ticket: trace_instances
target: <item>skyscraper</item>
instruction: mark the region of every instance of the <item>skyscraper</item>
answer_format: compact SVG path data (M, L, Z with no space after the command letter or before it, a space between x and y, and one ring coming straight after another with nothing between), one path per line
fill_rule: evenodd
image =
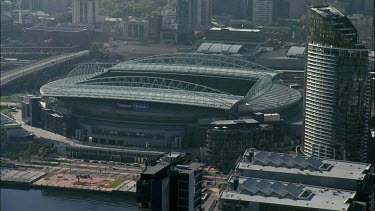
M69 2L71 1L67 0L43 0L41 5L42 11L46 12L47 13L66 13L68 12L68 8L70 4Z
M42 1L40 0L30 0L30 10L33 11L41 11L42 9L41 10L42 6Z
M176 11L178 28L177 29L178 37L177 39L179 43L186 43L193 39L194 33L194 21L197 13L196 8L196 1L194 0L177 0L177 6Z
M193 40L194 36L194 29L204 29L210 26L211 20L211 4L212 6L211 0L177 0L176 16L178 28L177 27L178 35L178 42L183 43L187 43Z
M368 61L368 50L363 48L358 43L358 34L356 29L346 16L336 9L331 6L318 7L312 8L308 11L307 25L308 55L306 64L305 81L304 122L304 132L303 149L305 154L322 158L332 158L356 161L366 161L367 157L367 145L369 138L369 99L370 91Z
M196 24L196 28L208 28L211 23L211 19L212 1L210 0L197 0L197 13Z
M94 0L72 0L72 21L73 23L86 24L95 24L97 20L98 12L98 1Z
M273 15L273 0L253 0L253 11L252 13L253 17L252 19L254 23L259 24L268 24L272 22Z

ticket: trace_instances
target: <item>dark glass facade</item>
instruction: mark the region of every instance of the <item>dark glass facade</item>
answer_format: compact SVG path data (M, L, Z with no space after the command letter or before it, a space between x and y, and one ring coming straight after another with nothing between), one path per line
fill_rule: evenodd
M317 8L311 8L308 13L308 30L307 34L308 42L308 55L306 64L305 81L304 124L304 151L307 155L323 158L331 158L355 161L367 161L367 151L369 114L370 102L369 100L370 92L368 60L368 50L360 47L357 42L358 33L347 17L334 8L330 7L319 7Z
M248 148L252 147L256 147L263 150L270 149L273 145L274 130L274 126L269 125L267 128L261 128L258 123L253 124L248 124L222 125L215 125L207 130L206 140L207 144L207 157L209 165L219 169L224 172L228 172L234 168L237 160Z

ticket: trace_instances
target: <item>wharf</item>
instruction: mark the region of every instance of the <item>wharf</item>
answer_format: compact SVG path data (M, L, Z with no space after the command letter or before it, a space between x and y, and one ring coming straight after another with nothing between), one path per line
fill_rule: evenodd
M38 189L52 188L59 189L63 189L81 191L89 191L107 193L117 193L135 195L136 191L136 181L132 178L123 178L101 177L81 179L80 178L79 182L75 175L69 174L63 174L47 173L42 171L30 170L19 170L3 169L0 174L1 178L1 183L7 185L13 185L30 187Z
M113 193L117 192L118 193L135 194L136 192L135 181L130 179L122 178L101 177L89 178L80 178L78 181L77 177L71 174L59 174L49 173L43 177L30 185L36 188L54 188L74 190L81 191L88 191L109 193Z
M1 183L8 184L25 184L30 185L34 182L38 180L43 177L46 173L42 171L18 170L14 170L4 169L2 170L1 171L0 177L1 179Z

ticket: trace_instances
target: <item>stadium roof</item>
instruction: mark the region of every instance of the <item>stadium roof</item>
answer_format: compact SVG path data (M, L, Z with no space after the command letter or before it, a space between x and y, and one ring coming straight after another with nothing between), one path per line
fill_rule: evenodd
M273 70L267 67L240 59L228 56L209 54L185 53L177 53L175 54L166 54L141 58L121 63L109 69L112 72L148 72L153 73L158 72L182 75L208 76L217 77L238 79L247 80L252 80L256 81L265 75L275 76L277 73Z
M4 114L1 113L0 115L1 117L1 125L10 124L16 123L15 122L15 121L9 117Z
M273 70L253 63L231 57L214 55L200 54L169 54L142 58L121 63L111 68L107 69L94 64L89 64L78 66L64 79L51 82L43 86L40 91L44 97L64 97L110 99L116 99L176 104L222 109L227 110L231 109L237 102L242 101L251 103L253 107L261 110L286 106L299 101L301 97L300 93L286 86L273 83L273 77L277 74ZM155 73L158 72L165 74L173 74L228 78L257 81L246 96L235 95L216 89L202 85L189 82L160 77L136 76L127 75L126 73ZM122 76L108 76L107 72L124 73Z

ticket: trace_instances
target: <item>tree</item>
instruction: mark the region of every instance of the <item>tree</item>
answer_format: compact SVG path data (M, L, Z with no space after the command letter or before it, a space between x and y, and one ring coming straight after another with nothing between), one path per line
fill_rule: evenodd
M102 58L104 57L104 53L101 50L101 49L103 46L103 44L99 43L90 43L89 49L90 51L90 56L93 58Z
M100 15L118 18L125 18L129 16L140 17L150 17L151 13L155 11L159 13L162 8L167 5L167 1L161 0L162 1L142 0L99 0L99 9L100 7L99 13Z

